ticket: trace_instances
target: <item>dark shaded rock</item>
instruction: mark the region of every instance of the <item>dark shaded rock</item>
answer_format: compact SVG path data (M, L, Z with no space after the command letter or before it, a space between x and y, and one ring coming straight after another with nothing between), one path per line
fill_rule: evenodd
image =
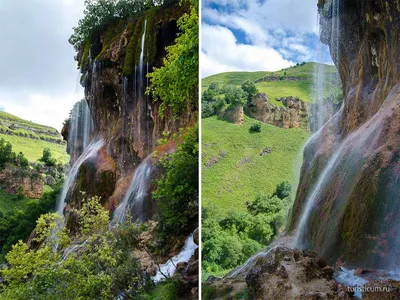
M56 184L56 180L51 176L49 175L45 177L45 184L46 184L52 187L53 186Z
M197 245L199 245L199 228L198 228L194 231L193 235L194 243Z
M265 148L261 151L260 156L265 156L271 153L272 153L272 149L271 147L267 147Z

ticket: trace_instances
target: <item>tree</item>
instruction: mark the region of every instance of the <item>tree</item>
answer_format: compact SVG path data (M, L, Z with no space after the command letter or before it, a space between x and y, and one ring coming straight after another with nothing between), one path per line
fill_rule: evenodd
M187 129L182 138L177 136L177 141L183 138L183 142L178 147L176 152L165 156L160 162L166 171L165 175L161 179L157 181L157 188L153 193L153 197L157 200L159 208L158 216L159 222L160 234L164 236L175 235L182 233L187 233L188 225L191 221L196 219L198 214L198 190L199 186L198 177L198 127Z
M29 165L29 163L28 158L27 160L22 152L18 152L20 153L16 156L16 162L21 168L26 169Z
M6 256L8 267L0 270L3 281L0 292L0 299L115 299L121 296L125 299L136 299L147 289L153 286L149 276L142 272L137 261L131 254L129 241L124 236L130 236L135 232L113 231L108 230L109 214L102 206L98 197L82 200L83 205L81 209L77 210L79 233L73 238L74 244L68 234L68 230L57 221L61 217L57 214L44 214L37 220L35 243L40 245L36 248L31 248L20 240Z
M247 80L241 86L242 90L246 92L248 95L248 101L251 101L252 98L258 94L258 90L254 82Z
M12 151L12 144L8 142L6 142L2 137L0 140L0 167L4 167L6 163L14 161L13 160L15 155Z
M225 96L225 102L230 105L234 106L238 106L239 105L243 106L247 101L248 94L240 88L237 87L232 85L226 85L222 87L222 92Z
M49 148L45 148L43 151L43 153L42 157L38 160L44 163L45 165L50 166L56 166L57 162L55 158L52 157L52 154L50 149Z
M162 117L168 107L171 108L174 114L177 115L188 109L195 110L198 104L198 54L199 41L198 32L198 15L196 7L192 7L190 14L184 14L178 21L178 26L181 32L176 39L174 45L166 48L167 54L164 60L164 65L160 68L154 68L153 72L147 75L150 80L151 84L147 92L152 94L155 101L161 101L160 112Z

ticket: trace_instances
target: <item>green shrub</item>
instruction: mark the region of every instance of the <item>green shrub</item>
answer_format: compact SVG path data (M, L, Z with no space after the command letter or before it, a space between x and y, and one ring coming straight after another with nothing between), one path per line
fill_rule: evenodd
M248 100L249 102L252 98L258 94L258 90L254 82L247 80L241 86L242 90L247 93L248 97Z
M49 148L45 148L43 151L43 153L42 157L38 160L42 162L47 166L56 166L57 164L57 163L56 159L52 157L52 154L50 149Z
M152 94L154 101L161 101L160 110L160 115L164 116L167 108L171 108L175 116L187 110L196 111L198 103L198 50L199 44L198 13L196 8L192 7L189 15L185 13L178 21L178 26L181 32L176 39L174 45L166 48L167 54L164 60L164 65L160 68L154 68L153 72L148 74L151 84L147 92Z
M198 191L199 186L198 175L198 127L188 129L183 136L183 141L178 147L176 152L165 156L162 160L161 163L165 170L165 174L161 179L157 181L157 187L152 196L157 200L159 208L158 216L159 224L159 232L160 236L177 235L183 233L187 234L188 225L191 221L196 220L198 213L199 198Z
M252 124L249 130L251 134L252 133L261 132L261 125L258 121L257 123Z

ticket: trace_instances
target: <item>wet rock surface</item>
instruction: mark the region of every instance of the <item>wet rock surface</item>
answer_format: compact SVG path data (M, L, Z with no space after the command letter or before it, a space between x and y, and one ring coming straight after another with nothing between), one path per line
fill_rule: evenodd
M398 204L400 197L400 79L399 65L400 49L397 44L400 39L400 12L395 1L363 1L339 0L339 13L335 17L332 5L336 1L320 1L321 40L330 46L332 57L339 71L344 90L343 106L336 114L306 145L300 182L289 228L296 229L310 196L319 182L318 192L312 200L313 204L302 231L301 244L311 248L333 264L339 257L345 262L355 267L392 270L400 267L399 231L400 227L400 208ZM340 36L336 39L332 24L339 18Z
M205 299L234 299L243 295L247 295L248 299L351 299L344 287L337 283L333 278L333 269L327 265L325 261L314 252L305 250L295 250L282 246L277 246L268 251L254 256L253 260L233 271L221 279L209 278L205 284Z

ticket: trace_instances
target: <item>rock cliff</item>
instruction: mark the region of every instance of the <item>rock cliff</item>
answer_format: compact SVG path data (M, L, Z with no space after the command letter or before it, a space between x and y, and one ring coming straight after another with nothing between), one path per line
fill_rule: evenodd
M42 196L43 192L43 187L44 181L42 176L39 172L32 170L24 170L20 168L11 166L8 166L1 170L0 171L0 188L3 189L9 193L15 195L21 194L29 198L34 199L38 199Z
M265 123L284 128L292 128L301 127L309 130L310 128L309 122L310 116L310 105L295 97L287 97L278 99L282 104L284 106L278 107L273 105L269 100L267 95L260 93L254 97L248 104L246 108L246 113L250 116L264 123Z
M82 74L81 83L85 90L85 96L93 122L90 135L91 140L103 140L104 144L98 154L88 159L80 166L76 180L68 194L67 217L69 208L80 207L81 191L90 196L94 195L101 196L103 203L112 212L123 198L127 191L135 169L145 158L155 151L159 153L174 151L174 143L164 147L157 147L157 142L166 132L168 139L181 128L194 125L197 120L197 113L189 108L179 116L175 116L169 108L161 115L160 110L160 103L152 99L146 92L149 82L146 76L153 68L162 66L166 47L173 44L178 33L177 19L189 10L189 3L181 5L172 4L168 7L154 8L138 18L129 20L118 20L108 25L102 32L94 34L78 52L77 59ZM68 122L62 132L65 138L69 136L72 122ZM151 199L147 202L154 204L148 207L146 215L152 215L155 203ZM83 151L78 149L77 154L73 156L72 164ZM75 151L71 145L67 146L70 153ZM68 224L73 224L72 220L67 220ZM159 171L154 170L156 176Z
M290 230L296 230L299 238L297 246L306 247L315 251L330 261L334 261L339 258L350 266L380 268L391 270L400 267L400 234L400 80L400 7L398 1L374 1L336 0L332 1L318 1L321 27L321 40L330 47L333 60L339 71L344 91L344 99L342 107L336 114L306 145L300 183L293 209L293 216L289 226Z

